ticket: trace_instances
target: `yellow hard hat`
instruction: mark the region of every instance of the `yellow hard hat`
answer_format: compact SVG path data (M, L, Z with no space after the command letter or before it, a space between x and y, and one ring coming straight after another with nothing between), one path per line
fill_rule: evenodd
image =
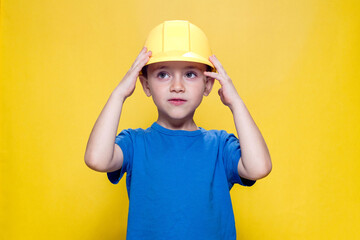
M170 61L185 61L201 63L205 64L211 67L214 72L216 71L214 66L208 59L212 54L208 40L204 32L198 27L188 21L182 20L172 20L170 21L166 21L160 24L153 29L152 29L147 38L145 44L148 50L152 51L152 55L146 65L159 62Z

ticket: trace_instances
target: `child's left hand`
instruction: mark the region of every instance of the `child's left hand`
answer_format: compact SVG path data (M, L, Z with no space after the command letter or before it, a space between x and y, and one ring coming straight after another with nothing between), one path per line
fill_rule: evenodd
M231 110L236 101L242 100L241 99L232 81L217 58L213 55L209 57L209 59L213 64L215 67L217 71L217 73L213 72L209 72L205 71L204 75L218 80L221 86L221 87L218 91L218 93L224 105L228 106Z

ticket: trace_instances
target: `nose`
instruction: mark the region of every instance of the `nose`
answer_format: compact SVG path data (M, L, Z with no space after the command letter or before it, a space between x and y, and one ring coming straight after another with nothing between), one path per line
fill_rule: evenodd
M178 76L176 76L172 79L170 89L171 92L185 92L185 88L184 83L182 78Z

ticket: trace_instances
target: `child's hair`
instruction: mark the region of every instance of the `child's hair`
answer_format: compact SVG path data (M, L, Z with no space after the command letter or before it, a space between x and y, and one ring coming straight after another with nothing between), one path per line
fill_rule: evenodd
M146 79L147 77L147 69L148 65L146 65L141 69L141 73ZM212 67L211 67L208 65L206 65L206 71L210 71L208 72L212 71Z

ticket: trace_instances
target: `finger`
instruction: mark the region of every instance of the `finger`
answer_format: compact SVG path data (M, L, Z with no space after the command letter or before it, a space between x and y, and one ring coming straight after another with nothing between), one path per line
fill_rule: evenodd
M137 56L134 62L135 63L143 54L144 53L146 52L147 48L145 47L143 47Z
M207 76L211 77L219 81L220 84L223 85L224 78L219 73L211 72L206 72L205 70L204 75Z
M133 64L131 68L132 70L136 71L140 71L142 68L149 60L152 55L152 52L150 51L144 54L145 55L139 56L139 57Z
M220 62L216 57L217 56L213 55L209 57L209 59L214 65L219 73L226 75L227 75L227 74L225 70Z
M148 61L152 55L152 53L153 52L149 51L147 52L139 58L136 65L140 65L141 67L142 68Z
M145 45L141 50L139 54L141 54L141 52L146 52L147 48Z
M150 57L149 55L147 58L140 59L138 63L130 68L129 72L128 73L129 77L133 78L137 78L139 75L141 70L145 64L149 61ZM151 51L150 54L151 56Z
M210 77L217 79L220 77L219 73L210 72L204 71L204 75Z
M131 67L133 67L137 65L143 56L149 53L151 51L147 52L146 53L147 49L148 48L144 47L142 49L136 58Z

